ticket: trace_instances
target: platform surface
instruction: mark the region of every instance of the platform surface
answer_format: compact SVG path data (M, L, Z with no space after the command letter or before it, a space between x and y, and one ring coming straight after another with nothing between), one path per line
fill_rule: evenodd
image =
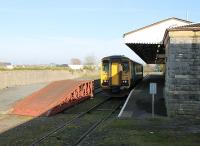
M53 115L71 106L80 101L90 97L91 94L92 96L92 86L91 87L88 85L92 85L92 81L93 80L62 80L58 81L55 81L49 84L43 88L35 92L16 103L13 107L12 115L13 114L19 115L38 116L48 116ZM89 93L87 91L90 89L90 93Z
M157 93L155 96L155 115L159 115L164 116L166 115L166 111L164 99L164 94L163 96L164 90L164 76L162 75L147 75L134 89L131 95L130 96L129 100L127 100L127 104L125 105L124 106L124 110L122 111L121 112L120 118L139 117L151 117L152 105L152 97L150 93L149 95L149 86L150 82L157 83Z

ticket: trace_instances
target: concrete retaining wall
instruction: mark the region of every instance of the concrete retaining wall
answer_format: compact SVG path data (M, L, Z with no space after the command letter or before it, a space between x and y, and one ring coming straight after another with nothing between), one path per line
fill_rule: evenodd
M166 75L165 92L165 96L167 107L167 111L169 116L175 116L179 115L184 116L195 116L200 117L200 36L193 36L185 37L187 36L181 37L182 36L176 37L171 36L168 41L167 47L166 50Z
M18 70L20 71L1 71L0 74L0 89L2 89L8 87L16 86L21 85L26 85L36 83L49 82L57 80L61 80L68 79L76 78L79 76L78 73L75 73L73 74L67 71L61 70L54 70L56 71L50 70L30 70L22 71Z

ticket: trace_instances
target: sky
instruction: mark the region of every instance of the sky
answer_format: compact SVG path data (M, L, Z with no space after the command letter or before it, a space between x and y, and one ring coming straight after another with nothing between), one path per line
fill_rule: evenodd
M16 64L44 64L55 63L59 64L70 63L70 58L79 58L83 61L88 56L95 56L98 61L103 57L110 55L124 55L138 62L143 63L143 61L132 51L124 44L122 34L170 17L175 17L183 19L186 19L186 12L188 11L189 20L193 22L200 22L200 14L199 12L200 0L166 0L168 1L155 0L76 0L8 0L10 1L0 0L0 61L9 62Z

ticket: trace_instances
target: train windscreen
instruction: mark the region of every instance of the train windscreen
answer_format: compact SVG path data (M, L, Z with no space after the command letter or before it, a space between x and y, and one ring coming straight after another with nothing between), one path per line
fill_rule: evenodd
M103 65L103 71L108 72L109 72L109 62L108 61L104 61L102 67Z
M122 65L122 71L127 72L129 71L129 63L127 62L123 62Z

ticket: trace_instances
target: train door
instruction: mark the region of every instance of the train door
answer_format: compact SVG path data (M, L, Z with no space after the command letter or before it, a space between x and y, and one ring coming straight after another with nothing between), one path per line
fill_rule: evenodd
M112 81L112 85L115 86L119 85L119 63L115 62L112 62L111 67L111 73Z
M133 84L135 84L135 79L136 75L135 68L135 63L133 61L132 66L132 76Z

